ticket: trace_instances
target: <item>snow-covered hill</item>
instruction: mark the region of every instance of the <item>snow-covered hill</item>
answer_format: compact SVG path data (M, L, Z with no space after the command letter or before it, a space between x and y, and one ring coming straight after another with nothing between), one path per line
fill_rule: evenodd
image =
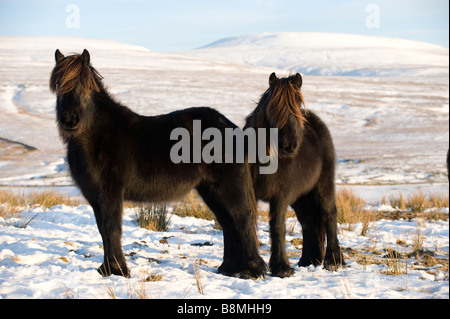
M415 41L401 39L370 36L329 33L261 33L263 34L249 35L222 39L201 48L184 53L193 56L222 61L261 66L268 66L281 69L290 70L312 75L341 75L374 76L425 75L448 74L449 60L449 50L437 45Z

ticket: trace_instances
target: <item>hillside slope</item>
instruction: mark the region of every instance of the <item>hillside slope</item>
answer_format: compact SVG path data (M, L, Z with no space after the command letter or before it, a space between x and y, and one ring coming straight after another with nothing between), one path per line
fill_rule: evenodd
M249 35L222 39L198 49L189 51L184 53L188 55L215 60L244 64L275 67L280 69L291 70L311 75L335 75L380 76L429 75L448 75L449 62L448 58L449 50L437 45L401 39L370 36L329 33L261 33L263 34Z

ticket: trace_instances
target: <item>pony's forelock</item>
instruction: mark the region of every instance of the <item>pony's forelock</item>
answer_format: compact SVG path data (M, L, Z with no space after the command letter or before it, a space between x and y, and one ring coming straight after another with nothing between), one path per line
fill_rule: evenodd
M288 78L279 80L267 91L270 91L266 93L270 94L270 99L267 106L267 119L273 127L281 128L285 125L290 114L295 116L302 127L306 119L301 111L301 107L305 108L304 98L300 88L297 88Z
M278 80L267 89L262 95L257 107L247 118L247 122L253 127L266 127L268 124L270 127L283 128L291 114L295 116L301 126L303 127L307 120L301 109L306 110L304 97L300 89L293 84L290 80L290 78L284 78Z
M49 87L52 92L61 95L68 93L76 89L80 90L79 94L88 95L94 92L100 92L100 82L102 78L100 74L92 67L88 64L84 62L80 54L75 54L66 57L58 61L51 74Z

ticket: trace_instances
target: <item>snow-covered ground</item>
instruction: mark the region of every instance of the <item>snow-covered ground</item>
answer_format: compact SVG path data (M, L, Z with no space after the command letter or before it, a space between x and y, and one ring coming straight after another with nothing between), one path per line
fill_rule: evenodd
M270 72L284 77L293 71L303 72L303 92L309 109L316 111L330 128L338 155L337 184L353 187L357 194L374 204L384 196L421 189L426 193L449 193L445 159L449 143L449 108L448 49L423 43L394 39L326 34L290 34L265 34L219 41L202 49L176 53L159 53L137 46L102 40L50 37L0 37L0 186L15 189L22 187L29 189L53 187L77 195L65 167L64 150L57 133L54 115L55 98L48 90L48 79L54 64L54 52L57 47L65 54L89 49L92 63L102 75L111 92L126 105L142 114L155 115L186 107L207 105L216 108L241 127L267 86ZM77 297L84 298L107 297L111 288L118 297L133 297L138 289L145 289L146 296L156 298L449 298L448 275L438 264L422 270L412 257L407 259L409 273L397 276L386 275L386 263L363 266L349 256L349 267L332 273L319 268L297 268L295 277L284 279L269 277L256 281L225 277L215 272L222 259L222 234L207 221L173 216L171 228L165 234L141 229L132 221L135 212L127 210L125 214L123 244L132 275L129 280L114 276L106 279L100 277L96 270L102 259L101 241L91 208L87 206L57 206L47 210L25 208L21 219L34 218L26 228L17 227L22 221L0 218L0 297L49 298ZM354 231L340 230L339 238L345 248L360 251L393 248L402 253L409 251L418 232L425 237L424 248L449 261L448 221L373 221L368 236L359 236L361 224ZM259 232L263 257L268 261L269 242L266 222L261 222ZM301 236L300 227L293 219L287 225L295 225L293 237L289 234L287 247L292 255L299 254L301 246L296 247L288 242ZM198 293L193 273L197 260L205 295ZM161 275L160 281L146 282L147 277ZM206 242L213 245L195 246L190 244ZM292 256L290 261L295 264L300 256ZM158 241L167 237L167 245ZM402 239L408 245L396 245Z
M348 267L334 272L327 271L320 267L305 268L294 266L296 271L293 277L283 279L269 276L256 281L223 276L217 273L217 267L222 263L223 248L222 232L213 228L214 222L190 217L171 216L171 224L168 232L154 232L138 227L135 221L136 212L132 209L125 209L123 232L123 247L131 274L130 280L116 275L103 279L96 270L103 260L102 244L91 207L85 205L74 207L60 205L47 210L37 208L24 211L19 219L0 219L0 298L187 298L378 298L449 298L448 272L444 270L441 262L425 268L415 257L407 257L415 241L423 237L423 249L434 253L434 257L448 262L449 244L449 221L436 221L424 223L421 219L392 221L382 220L371 223L366 236L360 236L362 225L357 223L351 232L340 226L339 238L346 251ZM300 239L300 227L295 218L289 218L286 225L295 235L287 235L287 251L293 265L299 261L301 245L294 239ZM393 266L389 267L383 259L387 249L394 249L403 255L397 262L401 272L407 267L407 274L391 275ZM260 220L258 233L261 244L262 257L268 262L270 249L269 242L268 223ZM373 261L366 266L360 261L363 256ZM26 228L16 227L33 218ZM358 257L351 255L352 251L362 252ZM202 285L203 294L199 293L198 282ZM377 264L374 259L382 262Z

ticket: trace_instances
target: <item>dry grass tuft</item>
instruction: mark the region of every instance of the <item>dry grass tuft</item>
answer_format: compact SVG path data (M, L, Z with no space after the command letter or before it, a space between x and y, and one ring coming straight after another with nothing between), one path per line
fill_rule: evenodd
M194 261L193 264L193 268L194 276L196 283L197 289L199 294L204 295L204 288L203 284L202 279L198 265L196 261Z
M194 190L187 195L185 197L181 202L177 203L174 207L173 213L181 217L192 217L209 220L214 220L215 218L214 214L206 205Z
M410 194L405 198L401 192L396 196L391 196L389 200L392 207L398 209L402 210L406 210L417 213L422 212L427 209L434 208L438 208L449 207L449 194L433 194L425 195L422 190Z
M393 249L387 247L386 252L387 252L385 256L384 255L386 268L382 271L383 274L396 276L399 275L407 274L407 267L408 269L407 260L407 256L405 253L404 260L402 254Z
M22 210L27 206L27 203L24 196L16 194L10 191L0 190L0 217L12 217Z
M359 223L363 223L362 235L366 234L369 226L369 222L373 220L372 214L364 210L363 208L365 204L364 200L358 196L350 189L346 188L342 188L337 192L336 197L337 219L339 224L346 224L349 231L353 229L353 224Z
M22 214L28 208L38 207L49 208L53 206L63 204L72 206L80 204L80 202L69 197L52 190L49 190L41 192L34 192L28 195L22 193L9 190L0 190L0 217L6 219L7 224L20 228L26 228L31 221L36 217L36 215Z
M167 206L150 205L148 206L142 206L138 207L138 211L136 214L136 220L140 227L153 231L167 231L170 225L171 221L168 211Z
M65 196L55 191L51 190L47 190L42 192L34 192L29 195L28 200L30 206L40 206L45 208L49 208L58 205L76 206L80 204L80 201L70 198L70 196Z
M175 205L174 204L173 213L181 217L192 217L209 220L215 220L214 228L220 230L221 226L216 219L214 214L207 206L199 196L196 191L191 191L183 200Z

